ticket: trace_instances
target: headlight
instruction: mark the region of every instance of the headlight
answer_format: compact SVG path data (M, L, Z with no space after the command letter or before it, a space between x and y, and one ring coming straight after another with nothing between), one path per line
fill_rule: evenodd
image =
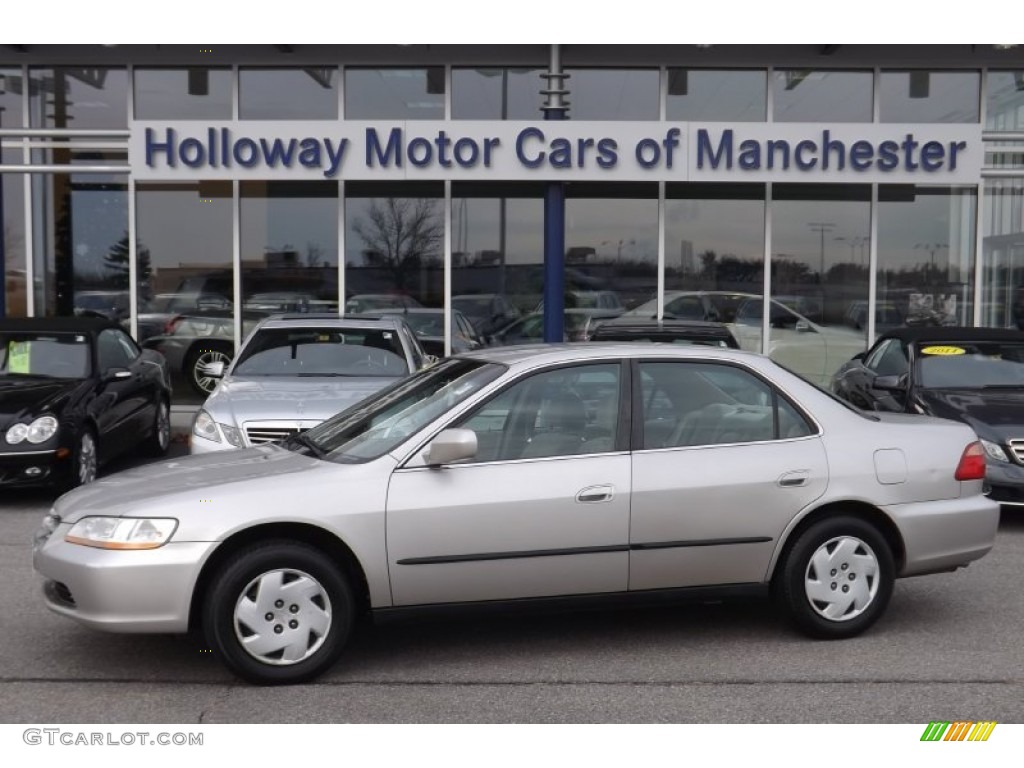
M987 456L997 461L1006 462L1010 462L1004 450L999 444L982 439L980 441Z
M86 546L108 549L127 550L155 549L168 542L177 526L177 520L166 518L143 518L87 517L78 521L65 536L65 541Z
M30 443L37 444L47 441L58 431L58 420L50 415L38 418L28 425L21 423L13 425L6 433L6 441L11 444L18 444L27 439Z
M241 431L237 428L226 424L220 423L219 426L227 442L237 448L244 447Z
M197 414L193 426L193 434L199 437L216 442L221 442L220 434L216 423L210 415L204 410L200 410Z

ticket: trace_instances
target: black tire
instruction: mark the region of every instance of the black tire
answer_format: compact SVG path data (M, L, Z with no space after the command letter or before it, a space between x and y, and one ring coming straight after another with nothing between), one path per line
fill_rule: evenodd
M856 636L870 627L884 613L892 594L895 576L895 563L890 546L876 527L859 518L848 516L828 517L814 523L801 533L786 553L777 570L773 585L776 597L794 625L809 636L824 639L842 639ZM873 576L871 562L875 564ZM818 553L818 563L813 562Z
M168 451L170 443L170 406L166 398L161 398L157 405L151 434L147 437L141 447L145 454L152 457L164 456Z
M183 374L192 390L198 395L205 398L213 391L217 382L204 375L202 369L208 362L221 361L228 366L233 358L233 349L230 344L220 343L197 343L190 350L185 359L183 370Z
M233 673L250 682L263 685L297 684L315 678L334 664L344 649L353 625L354 603L350 586L339 568L321 551L303 543L285 540L273 540L254 545L235 554L215 574L204 600L202 616L205 636L209 646ZM287 659L288 653L305 656ZM250 643L249 649L243 645L243 638Z

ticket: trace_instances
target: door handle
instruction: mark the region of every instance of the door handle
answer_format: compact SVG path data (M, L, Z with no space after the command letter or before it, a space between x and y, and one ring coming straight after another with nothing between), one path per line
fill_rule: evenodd
M614 487L610 485L599 485L585 488L578 492L576 496L577 502L584 503L599 503L609 501L614 497Z
M809 470L797 470L784 473L778 478L777 483L780 487L786 488L791 487L800 487L805 486L809 478Z

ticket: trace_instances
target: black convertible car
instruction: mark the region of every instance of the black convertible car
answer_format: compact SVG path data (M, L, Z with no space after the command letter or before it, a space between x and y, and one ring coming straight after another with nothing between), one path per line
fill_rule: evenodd
M881 336L868 352L857 356L838 370L832 381L833 392L861 409L924 414L962 421L974 428L984 446L987 462L986 483L990 497L1003 504L1024 506L1024 332L1004 329L920 327L895 329Z
M142 445L146 451L159 456L167 450L170 436L170 381L165 360L156 352L141 350L116 322L101 318L43 318L35 319L0 319L0 486L51 485L62 491L94 480L99 466L114 456Z

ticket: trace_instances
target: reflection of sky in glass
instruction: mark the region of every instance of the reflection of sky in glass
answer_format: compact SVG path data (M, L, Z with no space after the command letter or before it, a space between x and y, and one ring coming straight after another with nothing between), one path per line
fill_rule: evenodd
M428 76L428 69L345 69L345 114L348 119L444 119L444 68L433 68L435 75ZM433 90L440 91L436 93L427 92Z
M918 75L923 86L927 85L927 96L922 98L911 97L911 77L909 72L882 72L880 90L880 121L886 123L964 123L977 122L979 118L980 75L976 72L923 72Z
M766 112L766 72L762 70L753 71L731 70L692 70L677 69L669 71L669 88L666 116L670 120L705 121L764 121Z
M569 118L575 120L657 120L659 116L659 72L655 70L576 70L566 70L570 75L566 85L571 92L568 98L570 103Z
M1020 71L989 71L987 77L988 94L986 112L986 127L996 130L1020 130L1024 123L1024 65Z
M872 122L872 91L873 75L869 72L828 72L808 70L776 70L774 77L774 119L779 122Z
M71 207L72 238L71 247L74 257L74 269L76 276L111 277L112 271L106 268L105 256L127 233L127 187L124 179L113 181L112 188L101 188L101 179L105 180L112 177L83 177L77 176L72 178Z
M30 78L33 83L33 95L31 99L31 123L33 127L54 127L76 129L127 128L127 94L128 84L127 73L125 69L81 68L68 67L57 69L30 69ZM55 92L62 92L65 102L65 119L57 120Z
M501 251L500 235L501 205L500 200L492 198L454 198L452 208L452 251L475 255L483 251ZM538 264L543 262L543 202L539 199L507 199L505 214L506 237L505 250L508 264Z
M878 234L879 268L896 270L919 267L933 262L941 267L969 262L968 255L973 252L973 228L975 195L964 190L952 190L945 188L920 189L912 200L887 200L887 187L882 185L878 213Z
M316 265L337 264L338 255L337 230L338 205L336 197L317 197L277 196L271 191L269 196L255 194L243 189L240 206L241 240L241 257L243 261L263 262L266 253L293 250L298 251L301 266L309 266L315 258Z
M595 260L636 261L657 262L657 201L637 199L568 199L566 203L566 249L581 248L595 248Z
M762 261L764 249L764 202L756 200L687 199L666 201L666 268L670 273L675 270L699 271L701 267L700 255L712 250L720 259L725 256L735 256L742 260Z
M14 92L13 88L16 81L20 83L21 77L20 70L0 68L0 127L22 127L22 98L20 94Z
M133 98L136 119L231 119L231 71L226 69L214 69L194 68L192 78L193 91L199 91L205 87L206 93L189 94L189 69L134 69L135 93Z
M175 190L164 186L156 190L141 183L137 188L137 201L136 206L139 243L149 249L154 270L197 264L230 268L232 256L231 205L230 197L201 197L199 187L185 184Z
M805 264L815 273L820 273L823 257L825 273L835 264L851 262L849 239L869 237L869 221L870 203L865 201L808 199L804 200L777 200L772 203L772 247L773 259L784 259ZM865 248L863 258L857 250L856 260L867 259ZM838 242L838 237L847 238Z
M338 115L337 69L312 67L307 69L275 70L242 68L239 73L239 115L241 119L287 119L291 120L312 119L336 119Z
M543 87L540 75L541 69L468 69L454 68L452 72L452 118L457 119L496 120L500 119L521 120L533 120L543 117L540 108L543 100L539 90ZM503 107L502 100L503 81L507 86L507 100Z

